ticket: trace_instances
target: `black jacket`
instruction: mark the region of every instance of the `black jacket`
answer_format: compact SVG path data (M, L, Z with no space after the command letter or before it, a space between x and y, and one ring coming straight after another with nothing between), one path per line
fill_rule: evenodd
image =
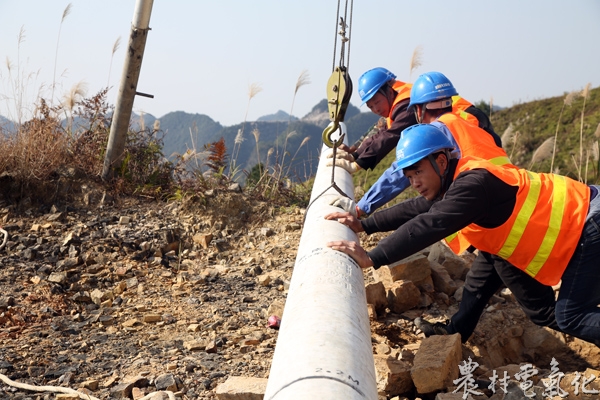
M421 196L410 199L387 209L381 210L361 222L366 234L396 230L386 238L380 241L376 247L368 253L376 268L396 262L413 254L456 232L472 222L486 228L498 227L510 217L514 208L518 188L507 184L485 169L474 169L460 173L453 182L451 178L454 174L457 160L451 160L446 192L441 200L429 201Z

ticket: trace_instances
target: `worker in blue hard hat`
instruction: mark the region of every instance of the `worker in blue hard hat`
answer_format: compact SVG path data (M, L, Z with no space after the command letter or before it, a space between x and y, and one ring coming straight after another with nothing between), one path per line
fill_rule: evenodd
M412 100L413 94L419 97L419 104L427 104L428 115L434 115L433 120L444 114L448 114L445 118L449 119L452 114L462 120L453 125L460 125L460 130L468 129L474 140L488 143L492 142L499 150L502 146L500 138L494 131L487 115L482 111L458 95L458 91L446 76L441 73L433 71L425 73L418 77L411 89L411 99L408 104L415 104ZM409 181L401 174L392 173L393 169L389 167L362 197L358 203L358 209L361 215L370 214L397 196L409 187ZM471 148L472 152L466 151L467 155L485 156L479 153L478 147ZM408 105L406 110L415 116L415 123L417 123L417 117L412 110L408 110ZM435 123L446 129L443 123L439 121ZM458 130L451 128L449 133L453 134ZM469 129L470 125L481 129ZM443 99L444 103L435 100ZM460 145L458 137L455 141Z
M341 145L336 157L336 166L342 167L352 174L361 169L372 169L391 151L395 148L403 130L417 123L415 113L408 110L411 92L413 85L396 79L396 75L384 68L378 67L365 72L360 78L358 84L358 92L363 103L367 105L371 111L385 119L375 134L365 139L358 147ZM456 93L451 98L451 112L471 123L487 131L492 137L497 146L501 148L501 142L499 137L493 130L488 118L483 112ZM391 172L387 171L382 178L381 184L390 194L380 189L378 185L365 194L358 205L362 213L369 214L375 209L390 200L406 188L407 184L399 190L395 182L395 176L389 177ZM387 180L392 180L392 184L386 184ZM331 160L328 165L333 165Z
M379 129L374 135L364 140L359 148L342 145L336 159L336 165L344 168L352 174L360 169L372 169L395 147L400 136L400 132L407 127L415 124L416 120L414 114L407 111L412 84L396 80L396 75L384 68L377 67L363 73L359 79L358 90L363 105L367 105L371 111L385 119L385 123L378 124Z
M361 267L389 265L444 238L458 255L472 245L480 250L466 278L460 308L448 324L426 325L426 335L460 333L464 343L473 331L487 302L502 283L509 287L527 315L537 324L565 332L600 345L600 313L596 307L600 300L600 288L590 287L587 277L595 279L600 270L592 268L594 258L600 255L600 235L598 231L600 216L600 198L597 186L589 186L554 174L538 174L511 166L499 165L478 157L451 158L450 152L456 147L442 130L430 124L419 124L404 131L398 144L395 171L402 171L421 196L376 213L364 220L359 220L347 212L328 214L325 218L343 223L355 231L371 233L397 229L394 233L380 242L376 248L367 253L357 242L345 241L329 242L328 246L351 255ZM556 285L562 278L562 284L557 303L551 285Z

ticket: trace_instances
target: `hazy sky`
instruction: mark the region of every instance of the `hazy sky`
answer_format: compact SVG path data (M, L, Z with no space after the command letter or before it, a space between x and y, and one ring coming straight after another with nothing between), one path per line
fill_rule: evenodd
M473 102L481 100L502 106L555 96L581 89L590 82L594 88L600 85L600 0L497 0L447 1L355 0L351 30L349 71L355 89L350 103L360 106L356 89L360 75L370 68L382 66L394 71L400 80L413 81L420 73L435 70L445 73L461 94ZM298 89L292 113L301 118L326 96L326 85L333 68L337 2L333 0L154 0L138 91L153 94L155 99L136 97L134 112L146 112L158 117L175 110L204 114L227 126L242 122L247 112L247 121L281 110L291 112L297 78L306 69L311 83ZM13 115L16 93L24 93L28 104L41 90L43 97L50 97L49 86L56 81L55 99L59 100L75 83L86 82L89 96L97 93L102 87L109 86L108 101L115 104L135 6L135 0L0 0L0 115ZM422 65L409 76L411 57L416 46L422 46ZM248 91L251 84L258 84L263 89L249 103ZM61 24L62 13L70 2L72 11ZM113 45L120 36L121 44L111 61ZM18 37L23 27L24 37L19 47ZM13 65L9 72L5 59Z

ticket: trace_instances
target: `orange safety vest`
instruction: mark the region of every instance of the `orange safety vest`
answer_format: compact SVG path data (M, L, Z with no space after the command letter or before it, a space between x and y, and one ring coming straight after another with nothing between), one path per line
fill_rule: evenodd
M401 101L405 100L410 98L410 93L413 85L411 83L407 83L400 81L396 80L392 86L392 88L397 94L389 110L389 114L386 120L388 130L391 126L393 121L391 117L392 117L392 112L397 104Z
M452 97L452 103L453 113L457 115L468 122L476 126L479 126L479 120L473 115L465 111L468 108L473 105L465 99L457 95Z
M487 132L478 127L477 124L465 123L465 120L452 113L447 113L440 116L437 120L447 126L459 147L461 157L466 157L470 156L488 160L495 165L507 166L512 164L504 149L497 146L492 136ZM463 248L468 248L469 244L459 231L445 238L446 242L452 247ZM464 113L470 115L472 114Z
M396 80L392 86L393 90L397 91L397 94L390 108L388 117L386 119L388 130L392 125L392 111L399 102L410 98L410 94L413 84ZM468 108L473 104L458 95L452 97L452 112L475 126L479 126L479 121L475 116L465 111Z
M466 249L465 244L471 244L480 250L495 254L503 258L545 285L554 285L559 282L578 244L589 208L590 198L590 190L587 185L560 175L533 172L522 169L497 166L485 160L472 157L467 157L459 159L454 179L462 172L479 168L485 169L509 185L518 187L515 206L511 215L501 226L494 228L484 228L473 223L459 231L466 241L456 241L451 244L452 250L458 254Z
M487 132L477 126L477 124L465 123L465 120L454 113L446 113L436 119L441 122L448 128L459 147L461 153L461 157L471 156L488 160L496 165L502 165L511 164L510 160L503 148L497 146L492 136ZM464 113L470 115L472 114Z

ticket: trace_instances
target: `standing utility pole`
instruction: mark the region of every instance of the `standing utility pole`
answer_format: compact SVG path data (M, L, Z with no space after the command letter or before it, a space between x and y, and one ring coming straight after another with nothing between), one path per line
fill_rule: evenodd
M120 166L122 159L135 96L137 94L149 97L154 97L136 91L148 31L150 30L149 23L152 8L153 0L137 0L134 13L127 53L121 78L119 91L112 120L102 174L103 179L113 178L114 169Z

